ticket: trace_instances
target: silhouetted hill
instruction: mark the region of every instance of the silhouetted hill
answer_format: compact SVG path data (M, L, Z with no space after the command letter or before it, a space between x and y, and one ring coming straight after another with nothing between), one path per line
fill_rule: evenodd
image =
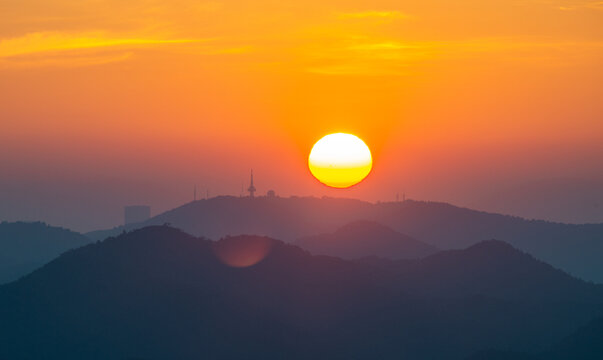
M64 251L87 244L91 241L84 236L66 229L49 226L40 222L1 222L0 227L0 284L15 280L55 258Z
M336 256L346 259L355 259L370 256L383 257L393 259L412 259L425 257L438 251L435 247L412 238L372 221L359 220L348 224L340 228L333 233L317 235L298 239L295 244L315 254Z
M310 197L292 197L288 198L274 197L242 197L220 196L213 198L192 202L158 215L144 223L125 228L127 230L150 225L160 225L168 223L191 234L216 239L229 235L254 234L269 236L291 242L301 237L334 231L338 228L352 221L366 219L374 204L351 199L321 199ZM118 227L108 231L98 231L85 234L95 240L101 240L107 237L118 235L125 227Z
M304 359L317 358L340 359L462 359L481 349L507 349L515 351L539 351L569 334L602 312L603 287L574 279L499 242L486 242L465 250L445 252L416 261L349 261L327 256L313 256L301 249L270 238L254 236L229 237L215 242L194 237L167 226L154 226L128 233L68 252L18 281L0 287L0 339L0 359L116 359L131 358L154 359ZM467 283L459 292L449 290ZM526 297L515 296L520 288Z
M537 355L522 353L515 352L511 352L492 350L485 350L476 353L465 360L546 360Z
M480 351L466 359L469 360L565 360L569 359L576 360L598 360L603 358L603 318L599 318L592 321L558 343L554 344L549 350L534 354L519 353L513 352L492 350L486 351Z
M476 211L441 203L413 201L374 204L357 200L346 199L299 197L284 198L276 197L241 198L224 196L192 202L157 216L142 224L130 228L169 223L191 234L217 239L226 235L247 234L259 234L292 242L299 238L333 232L344 225L357 220L375 221L418 240L442 249L463 248L486 239L497 239L505 241L522 250L528 252L538 258L583 279L603 283L603 224L572 225L530 220ZM98 240L119 234L124 228L120 227L107 231L100 231L86 234L93 239Z
M545 357L557 360L568 359L591 360L598 360L603 358L603 318L599 318L594 320L554 346L550 352L545 353Z
M601 298L603 286L590 286L549 265L515 249L510 245L501 241L491 240L481 242L466 249L443 251L415 262L390 263L390 266L399 266L403 271L403 276L397 280L414 293L418 292L429 295L446 296L472 296L479 295L514 301L522 301L545 302L549 300L570 302L576 296L581 299L596 302Z

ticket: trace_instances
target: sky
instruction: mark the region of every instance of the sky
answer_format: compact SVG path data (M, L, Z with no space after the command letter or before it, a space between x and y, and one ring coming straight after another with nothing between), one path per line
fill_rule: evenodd
M124 205L149 204L154 215L192 200L195 183L200 195L240 194L253 167L259 194L273 188L281 196L298 195L351 197L374 201L392 201L398 192L414 199L439 201L559 221L603 222L602 191L603 171L603 1L538 0L446 1L335 0L245 0L213 1L171 0L2 0L0 4L0 220L42 220L82 232L121 224ZM352 133L365 140L375 158L372 172L361 184L346 190L329 189L312 178L306 159L314 142L332 132ZM502 207L498 193L529 184L560 179L571 188L594 182L593 195L577 205L585 215L524 213L525 206ZM554 191L543 207L562 207Z

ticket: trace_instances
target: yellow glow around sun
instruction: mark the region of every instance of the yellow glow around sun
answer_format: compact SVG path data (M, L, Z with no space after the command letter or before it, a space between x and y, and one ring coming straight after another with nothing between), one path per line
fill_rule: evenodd
M346 188L356 184L363 180L370 172L372 168L372 158L370 150L366 144L359 138L355 135L343 133L335 133L322 137L313 147L309 156L309 168L312 174L321 182L326 185L337 188Z

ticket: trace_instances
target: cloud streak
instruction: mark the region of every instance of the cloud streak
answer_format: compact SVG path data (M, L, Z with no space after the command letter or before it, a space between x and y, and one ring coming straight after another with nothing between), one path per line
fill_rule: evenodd
M603 1L591 1L569 0L532 0L531 3L538 4L542 4L556 8L562 11L571 11L580 9L599 10L603 10Z
M64 51L70 50L113 47L123 46L124 47L188 43L204 41L195 39L172 39L150 38L133 37L113 36L102 33L85 33L73 34L57 32L40 32L36 33L31 33L17 38L5 39L0 41L0 58L4 58L36 53Z
M544 57L548 59L548 65L563 64L579 61L578 53L587 56L594 52L603 53L603 42L564 42L528 41L518 41L512 38L479 38L475 39L452 41L424 41L420 42L386 41L372 41L366 40L356 43L316 50L312 52L311 64L305 68L307 72L326 75L399 76L409 75L412 66L428 60L433 61L449 59L462 59L479 58L486 59L491 55L500 60L501 55L506 57L507 61L521 61L528 63L531 58L541 59Z

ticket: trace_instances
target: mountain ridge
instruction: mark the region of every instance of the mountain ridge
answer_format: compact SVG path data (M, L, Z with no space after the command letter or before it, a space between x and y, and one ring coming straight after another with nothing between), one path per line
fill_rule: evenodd
M588 224L578 225L555 223L538 220L528 220L512 216L488 213L454 206L449 204L408 200L402 202L374 204L353 199L298 197L283 198L275 197L240 198L236 197L218 197L189 203L159 215L136 227L169 223L194 235L217 239L227 235L248 234L257 234L292 242L299 238L332 232L350 222L360 220L374 221L389 227L394 230L441 249L464 248L485 239L500 239L546 262L584 279L603 283L603 263L599 260L603 255L603 224ZM86 234L94 240L100 240L132 227L126 227Z
M568 298L552 299L541 292L542 281L529 288L536 303L515 296L512 288L503 283L498 285L511 294L468 290L447 295L450 283L427 281L428 288L412 286L425 279L420 270L426 264L442 273L461 274L468 284L480 284L470 278L480 279L478 271L463 272L464 260L431 266L438 258L386 263L383 267L329 256L317 256L290 244L260 236L232 236L216 242L193 236L168 226L152 226L71 250L20 280L0 287L0 336L7 341L0 351L1 358L35 359L41 356L65 359L148 358L200 358L227 359L249 357L272 359L284 358L304 359L326 356L333 359L366 358L396 359L402 352L411 360L439 358L461 359L483 348L511 348L517 351L539 351L578 328L603 310L603 287L572 278L569 284L560 282L556 291L569 293ZM270 250L250 267L227 264L217 253L232 245L258 245L262 251L267 241ZM510 249L496 243L478 247L477 253ZM522 258L535 263L515 249L502 259ZM557 277L560 271L546 267L548 276ZM452 250L454 256L464 255L463 250Z
M438 252L437 248L391 229L374 221L356 220L341 227L332 233L322 234L300 238L293 242L296 245L308 250L314 254L332 255L346 259L353 259L371 256L384 257L395 259L407 259L420 258Z

